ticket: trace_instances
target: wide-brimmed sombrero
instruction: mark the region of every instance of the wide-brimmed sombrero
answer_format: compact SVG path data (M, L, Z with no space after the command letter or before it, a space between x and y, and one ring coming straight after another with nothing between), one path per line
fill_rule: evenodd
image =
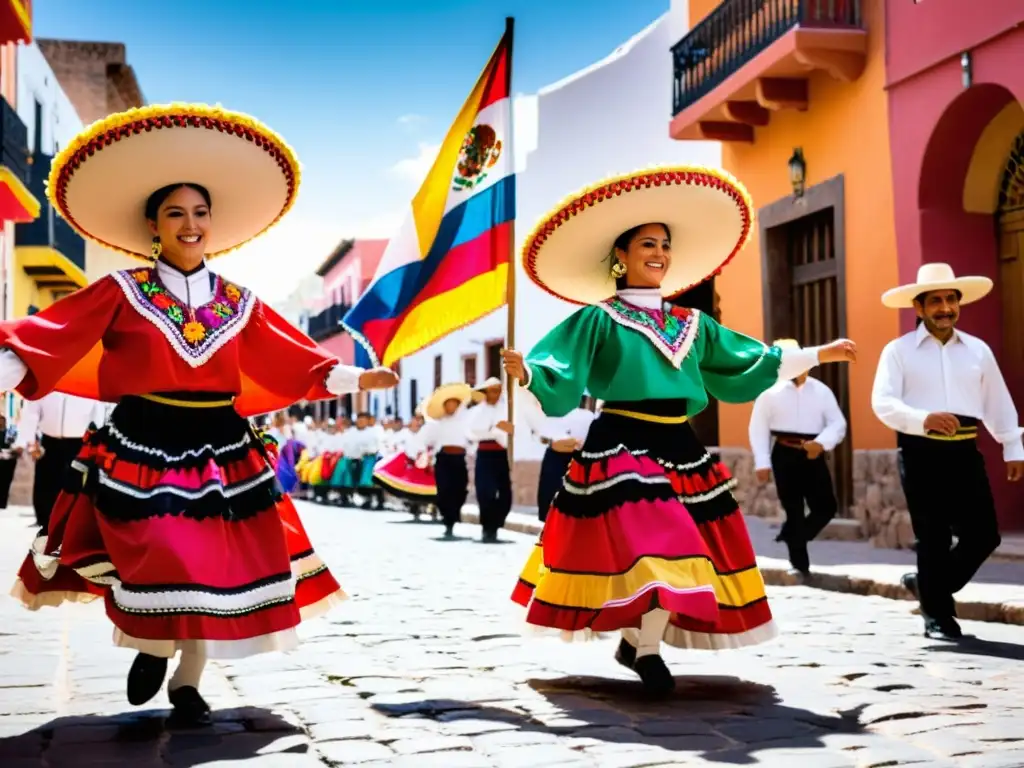
M752 232L754 216L751 200L743 185L726 172L697 166L664 166L608 178L567 198L540 221L524 243L523 256L524 268L533 281L548 292L573 303L593 304L615 295L615 280L611 273L611 254L615 239L626 230L648 223L665 223L670 229L674 254L661 287L665 297L675 296L713 276L743 248Z
M897 309L913 307L915 298L923 293L939 290L954 290L962 294L959 303L963 305L971 303L985 297L995 286L991 279L981 276L970 276L956 277L952 268L946 263L929 263L921 266L918 271L916 282L888 290L882 296L882 302L884 306Z
M254 118L218 107L198 104L151 105L115 114L89 126L54 158L46 191L53 206L81 235L108 248L147 260L151 258L152 236L144 216L146 198L162 187L178 183L195 183L209 190L212 202L212 223L206 257L216 256L235 249L266 231L285 215L295 201L301 174L295 154L281 138Z
M469 384L461 382L441 385L426 399L422 407L424 415L431 420L439 420L445 416L444 403L449 400L454 399L465 405L471 400L473 391Z
M487 379L482 383L473 388L472 397L473 402L477 403L482 402L486 399L486 390L487 390L493 387L502 387L503 385L500 379L492 376Z

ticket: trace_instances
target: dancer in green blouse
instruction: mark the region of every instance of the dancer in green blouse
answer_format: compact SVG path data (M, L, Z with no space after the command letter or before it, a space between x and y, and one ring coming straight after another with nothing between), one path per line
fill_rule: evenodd
M777 634L748 533L731 490L735 484L724 464L711 458L687 422L707 406L709 394L724 402L748 402L782 378L791 378L821 363L855 360L855 344L843 339L821 347L782 350L726 328L699 311L675 306L666 301L717 273L744 245L753 227L750 200L742 186L724 173L684 166L641 172L603 182L560 205L527 240L523 255L527 273L541 288L569 301L586 305L549 333L526 357L514 350L503 351L505 370L537 398L546 415L560 416L572 409L585 389L605 403L552 502L542 535L514 590L513 599L526 607L528 623L562 631L564 636L622 630L616 660L636 672L649 692L668 693L675 682L660 655L660 643L703 649L735 648L767 640ZM672 240L682 244L679 256L673 259Z

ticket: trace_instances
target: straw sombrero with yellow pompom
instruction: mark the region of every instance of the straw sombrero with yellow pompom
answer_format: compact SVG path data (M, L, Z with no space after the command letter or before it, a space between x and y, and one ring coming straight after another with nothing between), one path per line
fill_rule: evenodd
M669 227L672 243L672 258L661 287L666 298L675 296L715 275L745 246L753 230L754 214L751 199L742 184L725 171L697 166L661 166L608 178L567 198L540 221L525 242L522 255L525 272L539 287L565 300L580 304L596 304L615 295L616 286L610 263L616 237L635 227L650 223L663 223Z
M301 176L297 157L281 137L253 117L214 106L199 104L150 105L115 114L90 125L54 158L46 192L54 208L83 236L113 250L148 260L152 258L152 234L145 219L145 202L154 191L180 182L203 185L210 192L212 225L206 252L207 258L227 253L256 238L280 220L294 204Z

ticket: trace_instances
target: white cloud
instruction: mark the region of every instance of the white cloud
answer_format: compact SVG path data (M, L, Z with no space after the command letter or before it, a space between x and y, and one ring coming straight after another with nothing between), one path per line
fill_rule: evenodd
M391 172L404 179L418 183L423 181L437 157L441 147L441 143L426 143L420 142L417 155L400 160L392 166Z
M414 130L423 126L429 122L429 119L425 116L414 113L401 115L397 120L398 125L407 130Z

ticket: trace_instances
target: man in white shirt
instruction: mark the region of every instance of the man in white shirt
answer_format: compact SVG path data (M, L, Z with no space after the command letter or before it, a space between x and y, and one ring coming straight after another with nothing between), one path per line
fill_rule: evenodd
M503 388L500 379L491 377L474 391L474 399L479 402L469 413L470 435L477 443L474 471L474 479L482 531L481 540L486 543L498 542L498 530L503 527L512 506L511 476L507 449L509 436L513 431L513 426L507 420L507 407L502 398Z
M436 504L445 527L445 540L455 540L454 527L461 519L461 511L468 494L468 473L466 457L471 440L470 431L470 419L472 412L466 408L474 393L468 384L460 382L441 386L423 402L422 411L427 420L422 431L424 445L433 452L437 498Z
M833 450L846 436L847 424L833 392L822 382L804 373L792 380L780 381L760 395L755 401L749 425L749 438L754 456L756 477L759 483L767 483L774 474L778 497L786 518L777 540L786 542L793 571L805 577L811 573L807 544L822 532L836 514L837 503L832 480L826 460L826 453ZM783 349L799 349L799 345L794 339L779 339L773 344ZM805 504L810 513L805 516Z
M107 417L104 403L52 391L39 400L26 401L21 411L15 448L26 449L36 461L34 477L33 502L37 523L45 532L48 528L51 513L72 462L82 446L82 438L91 426L100 427Z
M994 285L985 277L956 277L947 264L925 264L919 269L917 282L887 291L881 301L889 308L914 308L920 321L917 329L889 343L881 353L872 394L872 407L878 419L897 432L901 479L917 543L918 572L904 576L902 584L919 598L927 638L955 641L964 636L955 618L954 594L964 587L1000 543L995 506L984 462L975 442L980 421L1002 446L1008 481L1017 482L1024 476L1024 446L1017 412L990 347L980 339L955 329L962 306L985 297Z
M532 431L546 447L541 466L537 492L538 517L541 522L545 521L549 510L557 492L562 488L564 478L575 452L582 448L590 428L597 414L587 407L589 397L583 396L578 406L563 417L552 417L542 416L538 421L530 424ZM531 409L527 409L524 414L528 421L535 422L531 417Z

